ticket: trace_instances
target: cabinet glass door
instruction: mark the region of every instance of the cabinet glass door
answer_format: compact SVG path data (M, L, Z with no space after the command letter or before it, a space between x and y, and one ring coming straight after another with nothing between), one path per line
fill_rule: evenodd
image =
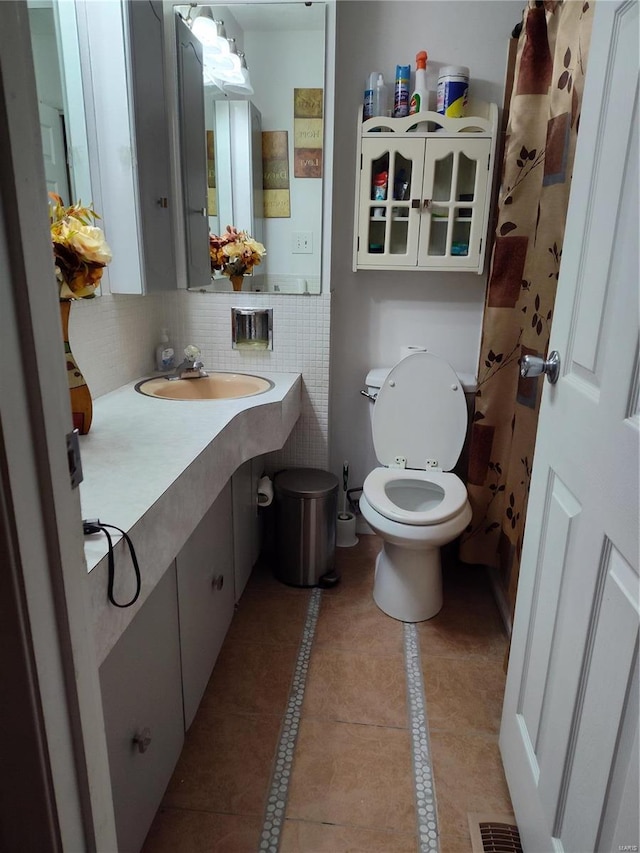
M487 188L487 171L489 162L491 141L486 138L449 138L427 140L422 195L428 206L423 208L418 265L463 268L477 268L479 261Z
M382 266L386 265L415 267L417 262L420 219L420 202L423 176L425 141L421 139L404 140L386 137L362 139L362 166L359 207L358 265Z

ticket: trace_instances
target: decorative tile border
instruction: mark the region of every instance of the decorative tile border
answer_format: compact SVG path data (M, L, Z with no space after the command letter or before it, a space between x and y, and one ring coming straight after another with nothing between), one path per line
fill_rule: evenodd
M308 671L310 654L318 617L322 590L316 587L311 594L301 643L298 653L291 690L278 744L276 763L271 782L259 849L268 853L277 853L284 820L294 752L299 728L304 693Z
M439 853L438 829L432 767L429 743L424 686L420 661L419 643L415 624L404 623L404 647L410 729L416 797L418 853Z

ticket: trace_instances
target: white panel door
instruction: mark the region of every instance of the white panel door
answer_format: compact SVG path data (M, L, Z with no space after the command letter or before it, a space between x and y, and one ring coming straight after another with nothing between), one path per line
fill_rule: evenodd
M530 853L638 850L638 474L639 470L638 185L638 4L618 1L597 3L550 350L558 350L563 361L558 384L545 386L540 418L500 739L505 770L525 851Z
M70 198L62 117L59 110L41 101L38 106L47 191L55 193L61 197L65 206L76 200Z

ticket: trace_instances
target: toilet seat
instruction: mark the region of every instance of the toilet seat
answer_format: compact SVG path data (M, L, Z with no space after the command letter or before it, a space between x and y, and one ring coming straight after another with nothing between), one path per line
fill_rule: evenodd
M387 519L403 524L422 526L441 524L459 515L467 504L468 496L465 486L455 474L446 472L408 470L380 467L373 470L367 477L363 486L363 491L371 507Z
M382 465L420 470L450 471L455 466L463 447L468 421L467 407L462 384L452 367L444 360L429 352L417 352L403 359L391 369L383 383L373 409L372 420L373 443L377 458Z

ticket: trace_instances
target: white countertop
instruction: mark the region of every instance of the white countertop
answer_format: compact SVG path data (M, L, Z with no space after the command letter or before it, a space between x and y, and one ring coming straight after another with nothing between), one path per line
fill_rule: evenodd
M80 439L84 480L80 487L82 518L99 518L103 523L116 525L128 533L135 547L143 580L142 592L136 604L122 611L107 602L107 540L103 534L85 537L85 555L88 568L98 656L100 664L236 469L248 459L282 448L300 414L301 380L300 374L260 372L275 385L270 390L254 396L229 400L178 401L149 397L135 391L136 381L94 400L92 430ZM134 577L128 552L117 531L109 531L114 534L116 565L115 599L129 601L134 589Z

